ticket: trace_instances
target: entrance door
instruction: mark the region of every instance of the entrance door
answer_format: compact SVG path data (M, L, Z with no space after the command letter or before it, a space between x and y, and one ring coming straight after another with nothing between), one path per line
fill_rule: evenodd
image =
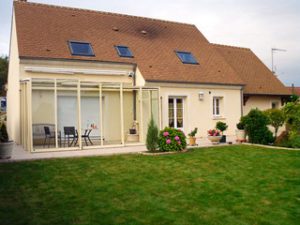
M170 97L168 101L169 121L169 127L171 127L179 129L183 129L184 125L184 103L183 105L184 100L183 98L175 97Z

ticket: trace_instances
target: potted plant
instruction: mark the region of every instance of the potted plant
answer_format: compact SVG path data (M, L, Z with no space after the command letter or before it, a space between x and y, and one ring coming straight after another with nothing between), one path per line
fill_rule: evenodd
M7 159L11 157L13 147L14 143L13 141L9 140L8 134L7 132L5 123L3 123L1 124L0 133L0 159Z
M197 127L195 128L188 134L189 138L189 145L192 146L196 145L196 140L195 135L197 134L198 128Z
M208 133L208 138L212 143L213 144L218 144L220 141L222 137L221 133L220 131L216 129L211 129L213 130L209 130Z
M226 135L224 135L224 131L227 130L228 126L226 123L220 121L216 123L216 129L220 130L222 133L222 137L220 141L222 143L226 143Z
M244 127L244 124L241 122L240 122L236 125L237 127L236 133L237 141L238 142L245 142L246 140L246 135Z

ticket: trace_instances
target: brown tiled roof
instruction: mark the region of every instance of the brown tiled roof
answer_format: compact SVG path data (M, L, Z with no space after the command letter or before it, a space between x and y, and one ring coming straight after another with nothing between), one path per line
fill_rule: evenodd
M295 94L299 96L300 96L300 87L287 87L289 90L291 94Z
M228 65L224 59L199 31L194 25L166 21L133 16L54 6L34 3L18 2L14 2L19 52L21 57L92 60L98 61L132 63L137 64L146 81L169 81L203 83L234 84L234 85L243 84L243 82L233 69ZM89 42L91 43L96 57L71 56L67 41L69 40L75 40ZM183 64L175 54L174 50L191 51L200 65ZM114 45L125 45L129 47L134 54L134 58L125 58L119 57L114 48ZM144 30L146 34L140 32Z
M266 66L250 49L237 47L214 44L212 44L215 48L233 68L244 82L246 85L244 88L244 93L247 94L270 95L289 95L290 93L289 91L281 82Z

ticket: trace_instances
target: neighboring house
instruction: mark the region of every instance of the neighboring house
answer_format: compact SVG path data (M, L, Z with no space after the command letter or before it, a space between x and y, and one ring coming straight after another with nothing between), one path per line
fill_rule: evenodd
M290 91L290 93L295 95L300 96L300 87L297 87L293 86L291 87L287 87Z
M243 115L247 115L252 108L258 108L262 110L273 108L280 108L284 103L287 99L290 94L289 90L284 86L281 82L262 62L250 49L237 47L228 46L213 44L218 51L237 73L246 85L243 90Z
M188 132L197 126L199 130L199 136L207 136L207 130L213 128L217 121L225 121L229 126L227 135L234 135L237 121L251 108L271 108L273 103L279 107L282 101L289 93L275 77L250 50L211 44L194 25L118 14L31 3L24 1L15 1L13 10L8 85L8 122L8 130L12 139L29 151L70 150L139 144L144 144L147 129L147 125L152 115L160 129L166 126L178 128ZM137 133L130 131L133 126L137 129Z

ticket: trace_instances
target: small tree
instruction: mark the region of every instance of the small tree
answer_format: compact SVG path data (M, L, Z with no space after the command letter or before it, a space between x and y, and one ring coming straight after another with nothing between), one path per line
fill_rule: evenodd
M153 118L152 116L148 125L147 137L146 140L146 146L149 151L155 151L157 149L158 145L158 136L159 132L158 128L155 123Z
M268 109L270 110L266 110L265 112L269 119L270 125L274 127L275 131L275 140L277 137L278 131L281 126L283 126L285 119L283 111L279 109Z
M219 121L216 123L216 129L220 130L222 133L222 135L224 131L227 130L228 126L226 123Z

